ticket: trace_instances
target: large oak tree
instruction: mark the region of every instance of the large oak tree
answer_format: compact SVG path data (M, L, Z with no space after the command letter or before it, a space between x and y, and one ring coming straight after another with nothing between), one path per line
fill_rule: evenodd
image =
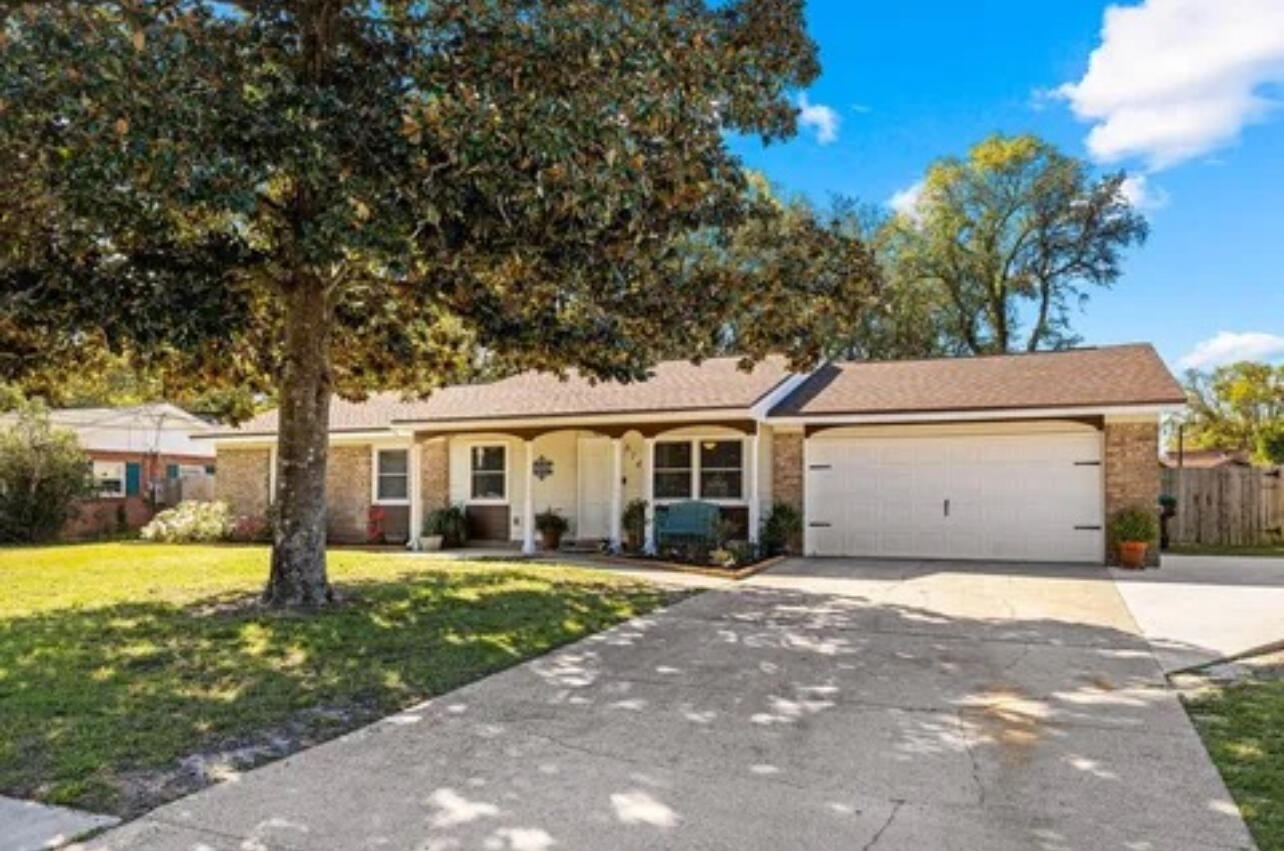
M865 297L862 263L850 274L798 279L806 265L737 263L732 240L770 241L780 210L752 191L722 135L729 130L780 140L796 129L791 93L819 72L799 0L124 0L12 4L4 15L0 61L0 154L6 179L0 198L0 380L26 381L72 362L85 348L124 354L170 383L276 393L280 404L278 522L266 599L274 604L314 606L330 600L324 557L324 481L329 403L334 392L353 399L380 388L422 393L466 373L481 352L490 370L575 368L600 379L638 380L661 353L681 350L696 358L718 349L717 328L732 328L747 359L783 348L801 363L821 352L821 336L798 316L826 316Z

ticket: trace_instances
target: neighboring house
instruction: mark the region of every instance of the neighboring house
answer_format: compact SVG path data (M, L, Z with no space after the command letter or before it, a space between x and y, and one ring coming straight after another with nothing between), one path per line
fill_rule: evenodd
M178 481L185 476L212 476L215 471L215 452L208 442L191 440L194 433L209 429L209 423L171 404L157 403L129 407L61 409L50 411L51 424L75 432L81 446L91 459L98 498L82 501L76 516L63 531L64 538L90 537L119 530L122 522L131 530L148 523L157 508L176 497Z
M1252 463L1247 452L1221 449L1186 449L1180 452L1174 449L1165 454L1162 462L1166 467L1173 468L1183 467L1189 469L1213 469L1225 467L1251 467Z
M486 384L447 387L418 402L383 393L361 404L335 400L331 413L331 452L327 475L329 534L334 541L364 541L371 507L380 506L390 540L416 534L426 512L452 503L465 506L474 539L517 542L533 551L535 513L552 507L571 520L571 538L619 543L621 509L632 498L647 500L649 518L673 501L695 498L715 502L751 541L774 501L788 502L803 511L806 554L1101 562L1106 554L1106 518L1125 505L1155 506L1159 491L1158 450L1159 416L1184 404L1183 391L1149 345L1127 345L1049 353L916 361L835 363L798 375L775 357L744 373L733 358L659 364L650 380L628 386L530 373ZM274 488L276 416L272 411L233 429L208 433L218 452L217 494L241 514L264 514Z

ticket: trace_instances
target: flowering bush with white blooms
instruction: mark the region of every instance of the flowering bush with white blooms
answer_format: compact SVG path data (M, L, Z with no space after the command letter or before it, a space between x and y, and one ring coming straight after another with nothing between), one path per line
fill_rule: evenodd
M151 541L175 543L220 541L227 536L232 524L232 516L227 504L223 502L184 501L174 507L158 513L140 532L142 538Z

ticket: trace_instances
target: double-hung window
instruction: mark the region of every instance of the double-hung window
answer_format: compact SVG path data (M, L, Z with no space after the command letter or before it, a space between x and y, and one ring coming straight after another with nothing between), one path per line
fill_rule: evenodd
M653 492L655 500L696 499L738 501L744 499L744 445L742 440L698 439L697 440L657 441L654 446Z
M376 451L376 502L385 503L399 503L407 501L409 497L409 457L407 449L381 449Z
M93 461L93 476L96 490L99 496L105 498L122 497L126 495L126 475L124 462L106 461Z
M470 496L473 501L502 501L506 499L506 447L502 444L473 446L470 453L470 473L471 477Z

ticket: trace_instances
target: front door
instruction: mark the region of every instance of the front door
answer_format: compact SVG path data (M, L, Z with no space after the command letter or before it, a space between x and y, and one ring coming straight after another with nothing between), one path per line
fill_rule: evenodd
M578 471L579 476L577 537L582 540L605 539L609 537L612 464L610 438L594 437L580 439Z

